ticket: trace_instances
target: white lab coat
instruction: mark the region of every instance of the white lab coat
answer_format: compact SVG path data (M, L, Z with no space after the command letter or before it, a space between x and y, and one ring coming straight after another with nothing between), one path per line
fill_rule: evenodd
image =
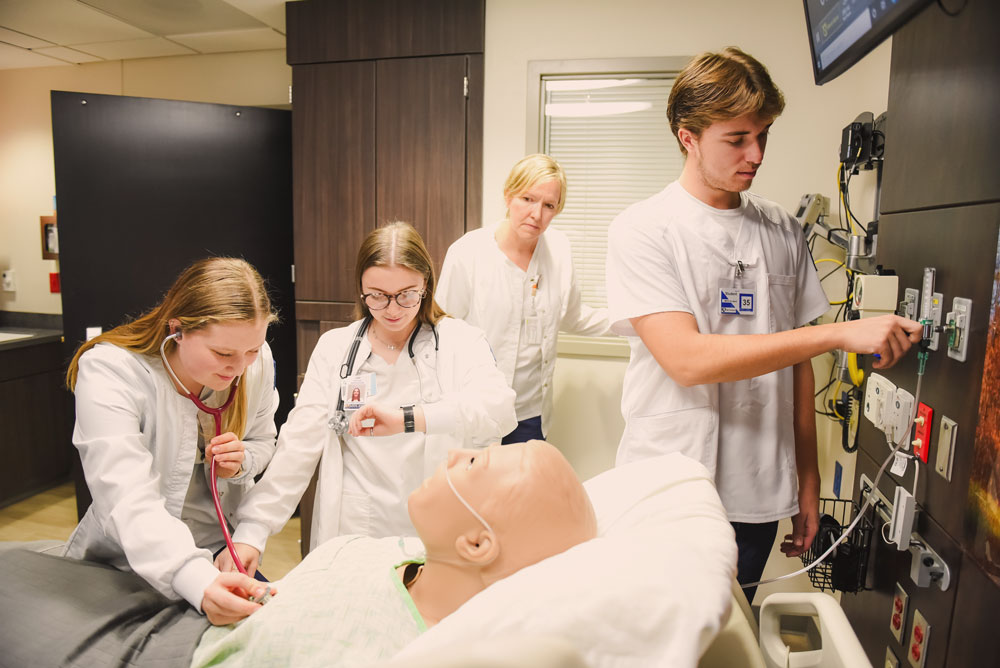
M518 274L507 271L514 263L501 251L494 238L498 225L470 231L451 245L446 254L436 292L438 303L453 317L460 318L484 330L508 385L512 385L518 354L523 313L523 280L529 280L535 275L539 276L537 303L542 334L542 404L538 413L542 418L542 432L548 434L553 408L553 380L559 330L582 335L598 336L611 333L607 310L593 308L583 303L575 282L570 242L564 233L551 227L539 238L528 270L520 280L511 280Z
M246 500L256 517L268 519L255 529L265 535L280 530L302 496L318 460L319 472L311 530L311 548L341 533L340 520L349 501L343 494L343 442L327 424L337 408L342 379L340 372L361 321L323 334L313 350L297 401L279 435L277 451L267 471ZM514 428L514 393L505 383L482 332L462 321L445 317L438 322L439 348L436 352L432 328L422 325L414 342L414 361L422 380L424 398L414 396L411 403L422 406L426 423L423 477L429 476L453 448L486 447ZM358 350L353 370L357 371L372 352L368 336L363 336ZM356 471L354 475L366 477L371 485L379 483L376 472ZM400 498L397 503L405 505L407 498ZM399 353L408 356L408 346Z
M65 556L108 563L124 570L131 569L170 599L182 597L199 609L205 589L219 574L212 561L212 552L225 543L220 531L217 545L196 545L188 527L180 520L198 450L198 424L203 415L211 426L213 419L176 391L159 357L141 355L108 343L99 343L81 356L75 392L76 418L73 441L78 449L93 503L68 540ZM235 528L234 541L251 542L242 537L241 524L246 518L242 502L256 475L262 472L273 455L276 432L273 415L279 403L270 348L264 343L257 360L247 368L241 381L247 388L247 422L243 441L245 445L244 472L238 478L218 479L224 513ZM210 406L221 405L228 394L208 391L202 398Z
M635 333L628 319L658 312L688 312L695 317L699 332L715 334L765 334L797 328L824 314L830 306L820 284L799 224L779 206L749 193L742 193L739 209L717 210L692 197L677 181L653 197L628 207L610 226L607 277L609 307L616 332L630 337L631 355L623 383L622 412L626 425L617 455L617 465L675 451L701 461L715 477L716 484L731 521L762 523L794 515L798 510L793 421L793 380L791 367L746 380L684 387L674 382ZM754 313L738 315L721 313L721 290L737 286L755 296ZM739 276L737 260L746 267Z

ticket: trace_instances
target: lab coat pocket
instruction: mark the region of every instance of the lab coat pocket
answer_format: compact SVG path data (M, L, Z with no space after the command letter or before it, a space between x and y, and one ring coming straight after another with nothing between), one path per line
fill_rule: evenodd
M795 325L794 317L795 309L796 275L767 274L769 306L769 318L770 332L773 333L793 329Z
M718 442L718 422L716 412L711 406L699 406L648 416L628 418L616 465L669 453L678 452L701 462L714 474L716 465Z
M351 534L372 535L371 500L367 494L344 491L342 495L339 535Z

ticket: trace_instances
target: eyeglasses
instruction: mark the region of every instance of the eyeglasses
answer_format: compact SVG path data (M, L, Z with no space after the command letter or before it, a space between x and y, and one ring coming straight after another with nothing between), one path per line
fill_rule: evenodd
M394 295L390 295L378 292L363 294L361 296L365 304L372 310L382 310L388 307L391 301L395 300L398 306L405 308L412 308L418 305L425 295L426 291L422 289L420 290L405 290Z

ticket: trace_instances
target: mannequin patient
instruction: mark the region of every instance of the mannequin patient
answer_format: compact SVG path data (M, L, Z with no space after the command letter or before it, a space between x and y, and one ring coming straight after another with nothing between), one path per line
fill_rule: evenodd
M476 450L456 450L408 499L409 514L427 555L408 554L404 539L340 536L318 547L279 583L280 595L234 627L213 627L204 633L194 655L194 665L354 665L392 656L427 627L432 626L491 584L519 570L596 536L596 520L589 498L568 462L556 448L542 441Z

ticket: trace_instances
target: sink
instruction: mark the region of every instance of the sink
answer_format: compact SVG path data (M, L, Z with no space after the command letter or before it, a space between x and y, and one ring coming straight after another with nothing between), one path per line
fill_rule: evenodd
M16 333L8 332L0 332L0 343L22 339L30 338L34 335L32 334Z

